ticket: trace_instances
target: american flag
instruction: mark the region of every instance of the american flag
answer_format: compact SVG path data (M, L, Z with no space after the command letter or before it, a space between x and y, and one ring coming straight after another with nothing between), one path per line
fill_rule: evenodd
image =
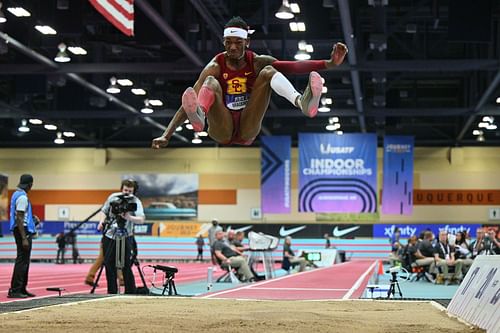
M134 0L88 0L96 9L99 12L111 23L126 35L129 36L133 36L134 32Z

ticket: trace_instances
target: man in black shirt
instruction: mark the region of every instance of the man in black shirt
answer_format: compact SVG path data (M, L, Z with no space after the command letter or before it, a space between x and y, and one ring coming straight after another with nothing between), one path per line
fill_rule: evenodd
M299 266L299 272L300 272L304 271L308 262L307 261L304 257L297 257L291 247L291 242L292 238L289 236L287 236L284 243L283 248L283 255L284 259L286 257L292 265L298 264Z
M226 267L230 266L237 269L242 281L246 281L250 282L254 280L254 276L251 271L249 267L246 259L231 248L224 240L224 233L221 229L215 233L216 240L213 246L213 249L216 257L220 263L221 267Z
M455 260L455 251L454 247L449 244L448 239L448 231L442 230L439 234L439 240L434 249L435 250L434 254L436 261L436 265L441 268L442 273L447 280L448 283L455 282L459 283L462 276L462 271L463 261L459 259L460 260ZM452 276L449 276L449 267L455 266L455 271Z
M432 243L433 235L431 231L425 231L423 237L425 238L420 242L418 243L417 250L415 254L416 259L415 263L419 266L429 266L429 272L432 273L435 271L435 266L434 249Z

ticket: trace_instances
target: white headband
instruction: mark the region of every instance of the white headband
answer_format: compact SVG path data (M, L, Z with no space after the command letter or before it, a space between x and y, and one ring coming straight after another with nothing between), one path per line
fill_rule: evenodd
M227 27L229 28L225 28L224 31L223 37L236 37L244 39L247 39L248 37L249 31L246 30L238 27Z

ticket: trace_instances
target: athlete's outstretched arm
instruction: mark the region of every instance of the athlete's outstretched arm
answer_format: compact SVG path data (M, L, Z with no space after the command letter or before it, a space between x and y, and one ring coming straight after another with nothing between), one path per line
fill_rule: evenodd
M346 45L342 43L338 42L333 47L331 54L330 59L326 60L316 60L294 61L283 61L277 60L271 63L274 68L283 73L288 74L306 74L312 71L317 71L335 67L342 63L348 51Z
M153 139L152 144L152 148L157 149L167 146L171 137L175 131L178 126L182 125L187 118L187 116L184 110L181 105L175 114L163 134L159 137ZM193 87L197 94L205 80L209 76L213 76L218 77L220 72L219 66L218 65L214 58L211 62L207 64L205 68L203 69Z

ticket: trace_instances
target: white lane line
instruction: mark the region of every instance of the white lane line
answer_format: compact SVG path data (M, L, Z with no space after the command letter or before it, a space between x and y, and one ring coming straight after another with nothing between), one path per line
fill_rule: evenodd
M254 290L278 290L297 291L347 291L350 289L346 289L324 288L265 288L255 287L251 289Z
M378 261L374 261L370 266L358 279L355 283L350 289L343 297L344 300L349 299L352 295L360 286L362 282L365 278L374 268Z
M336 264L332 266L325 267L312 270L298 273L289 275L260 282L230 289L203 296L197 298L210 298L224 294L241 290L248 289L256 288L269 283L284 280L290 278L304 275L323 270L330 269L341 266L350 264L353 262L344 262L346 263Z

